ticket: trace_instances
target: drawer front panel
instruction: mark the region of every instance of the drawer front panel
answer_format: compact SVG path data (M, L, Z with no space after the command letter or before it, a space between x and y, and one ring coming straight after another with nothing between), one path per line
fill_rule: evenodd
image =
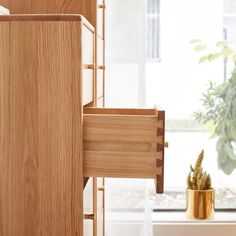
M97 108L89 108L84 110L84 176L108 177L129 178L152 178L157 179L157 192L163 192L164 160L164 138L165 120L164 111L158 111L155 109L119 109Z

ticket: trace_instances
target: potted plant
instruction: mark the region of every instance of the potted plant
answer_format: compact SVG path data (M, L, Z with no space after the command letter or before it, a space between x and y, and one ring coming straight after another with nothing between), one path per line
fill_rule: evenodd
M204 156L204 150L202 150L198 157L194 167L190 164L190 172L187 178L187 191L186 195L187 205L186 212L188 217L194 219L209 219L213 217L214 213L214 191L211 185L211 179L210 175L205 172L202 167L202 163Z
M212 52L205 55L200 58L199 63L210 62L222 57L227 61L231 59L234 64L232 72L230 78L224 81L220 84L215 84L210 81L208 89L203 93L202 100L202 110L194 113L196 120L204 124L209 124L212 128L212 137L217 137L216 149L217 151L217 158L218 168L222 170L225 174L230 175L236 168L236 53L230 46L232 42L225 40L217 42L215 46L218 50L212 53ZM201 40L194 40L190 43L193 43L195 51L199 52L204 51L208 48Z

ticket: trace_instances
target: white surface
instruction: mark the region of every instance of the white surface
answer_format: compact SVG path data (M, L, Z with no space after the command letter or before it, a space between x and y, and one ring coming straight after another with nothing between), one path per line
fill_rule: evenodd
M0 15L9 15L10 13L9 9L6 8L2 6L0 6Z
M220 224L232 224L236 226L236 212L215 212L214 217L210 220L192 220L186 217L186 216L185 212L153 212L151 215L153 225L158 224L174 224L172 225L181 224L192 224L196 225L215 224L213 225ZM107 215L106 221L113 224L120 224L124 223L133 224L137 224L143 221L144 220L144 216L142 212L108 212Z
M185 212L155 212L152 214L152 218L153 224L167 223L168 224L202 224L225 224L223 223L230 224L235 224L236 227L236 212L215 212L214 217L210 220L192 220L186 217L186 216Z
M222 235L229 236L235 236L236 234L236 225L234 224L207 224L203 225L191 224L175 224L177 225L171 224L157 224L153 225L153 236L185 236L189 235L194 236L200 236L198 235L205 236L224 236Z
M168 213L162 212L152 213L153 236L185 236L189 235L194 236L213 236L220 236L224 235L229 236L236 236L236 213L222 212L216 212L214 218L211 220L204 221L192 220L186 218L185 212L170 212ZM141 234L143 226L143 219L144 221L143 213L135 212L119 212L115 213L107 213L106 220L109 224L109 230L105 236L135 236L139 235L146 236L146 234Z

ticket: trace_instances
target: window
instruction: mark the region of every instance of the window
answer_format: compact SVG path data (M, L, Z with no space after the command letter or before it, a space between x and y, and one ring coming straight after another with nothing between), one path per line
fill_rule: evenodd
M147 0L147 59L150 60L154 60L159 58L160 56L160 49L159 51L160 43L160 34L159 36L160 28L160 0Z
M199 57L201 56L194 51L190 41L195 38L201 39L210 45L214 45L217 41L222 40L222 32L225 32L229 41L236 45L236 2L232 0L205 1L201 0L183 1L185 0L175 1L167 0L162 2L161 9L165 14L161 12L162 16L162 20L161 37L163 42L161 46L162 56L162 61L153 65L153 63L147 63L147 99L149 106L155 101L163 106L167 113L167 129L166 138L170 146L165 155L165 187L166 191L164 195L156 195L150 180L150 197L153 209L158 210L185 210L186 204L185 196L186 180L190 163L194 163L199 152L204 148L205 152L204 165L204 169L211 174L214 188L216 189L216 210L236 210L236 189L235 185L236 169L231 175L227 175L218 169L216 146L217 139L210 139L211 134L208 127L199 125L194 119L192 115L194 111L201 110L202 103L200 99L207 86L209 80L220 83L229 78L231 71L229 63L219 59L219 60L209 63L198 64Z

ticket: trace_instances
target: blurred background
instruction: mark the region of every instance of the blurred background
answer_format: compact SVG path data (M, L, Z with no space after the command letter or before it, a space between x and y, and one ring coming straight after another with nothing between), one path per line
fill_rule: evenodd
M166 111L166 139L169 143L169 147L165 152L165 195L155 195L154 180L112 179L106 179L106 229L107 235L149 235L152 222L151 215L153 211L157 214L161 211L185 210L185 200L186 178L189 171L189 166L194 163L201 150L205 150L204 168L211 174L214 187L217 193L216 208L225 211L236 209L236 190L235 185L236 171L229 175L224 174L217 166L216 139L210 139L211 134L207 127L199 124L193 117L193 113L202 108L202 94L207 87L209 80L220 83L228 79L232 69L230 62L222 59L199 64L199 59L203 54L195 52L190 41L194 39L200 39L214 49L214 45L220 40L227 39L233 42L232 47L236 44L236 1L230 0L107 0L106 29L106 62L107 66L106 83L106 107L154 107L155 104Z

